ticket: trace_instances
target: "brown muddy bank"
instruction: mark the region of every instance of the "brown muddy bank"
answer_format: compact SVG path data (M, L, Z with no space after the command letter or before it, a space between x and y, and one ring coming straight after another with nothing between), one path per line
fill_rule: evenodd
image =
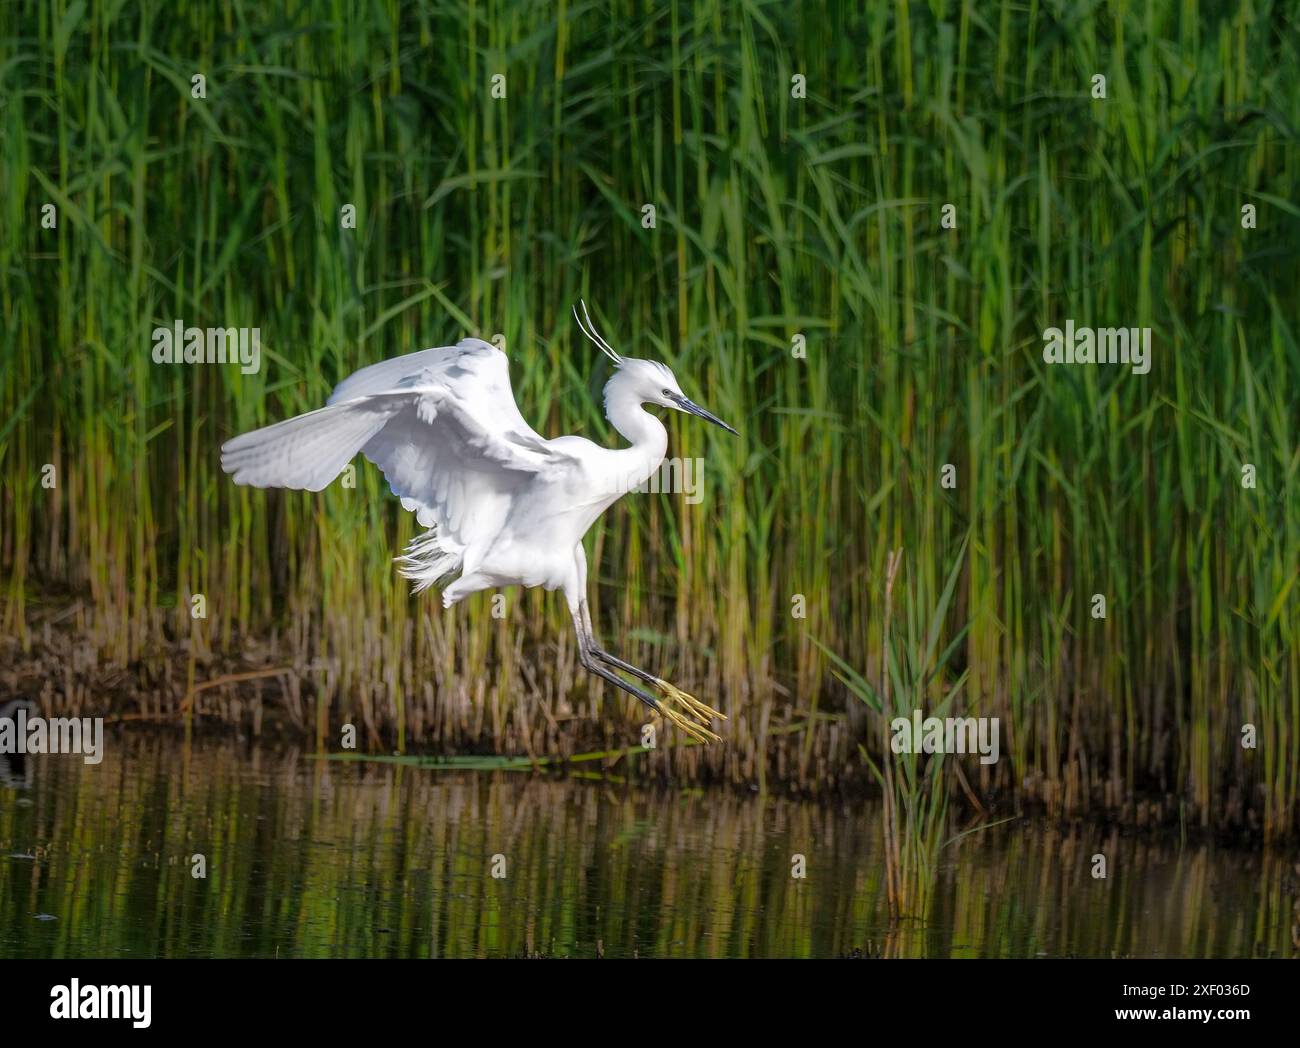
M863 705L833 684L819 700L812 720L793 702L794 713L766 725L762 750L727 740L709 748L675 737L649 751L643 745L643 721L634 705L590 688L565 640L539 645L517 641L510 668L486 673L459 669L406 691L400 706L381 700L393 677L372 687L340 688L337 659L294 657L284 634L253 640L223 652L174 637L134 660L122 661L105 649L94 616L83 602L29 608L25 648L15 637L0 638L0 702L23 697L45 716L103 716L110 725L154 725L168 728L233 730L254 738L338 751L344 725L354 725L357 751L364 754L492 755L529 758L554 769L575 758L606 768L634 758L637 779L732 786L791 796L873 796L879 791L862 756L882 748ZM972 755L960 763L951 798L956 813L973 820L1033 814L1063 826L1090 825L1176 833L1243 844L1261 839L1259 792L1228 784L1214 810L1204 813L1187 797L1149 781L1133 784L1104 773L1102 763L1083 752L1062 765L1010 782L1004 768L989 768Z

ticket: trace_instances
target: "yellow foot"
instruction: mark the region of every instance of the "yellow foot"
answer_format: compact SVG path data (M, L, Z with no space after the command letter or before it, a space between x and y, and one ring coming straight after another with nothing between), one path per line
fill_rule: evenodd
M656 678L654 684L665 698L659 702L659 709L666 719L695 739L705 743L721 741L721 737L710 730L707 724L714 718L725 720L725 716L667 681Z

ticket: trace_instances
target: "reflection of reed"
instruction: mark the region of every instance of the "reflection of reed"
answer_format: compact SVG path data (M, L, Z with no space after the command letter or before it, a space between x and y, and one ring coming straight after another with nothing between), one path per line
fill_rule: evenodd
M665 791L516 774L450 775L396 765L340 764L224 743L186 747L169 738L115 735L99 768L47 757L34 765L29 806L0 789L0 942L17 956L502 956L842 956L857 950L889 956L1158 955L1292 955L1293 906L1300 890L1291 864L1272 854L1187 849L1086 832L995 828L946 848L925 921L890 923L885 889L879 807L844 801L823 806L729 792ZM1088 859L1099 850L1110 858L1106 881L1091 879ZM191 878L189 857L206 855L208 879ZM507 878L494 881L488 867L495 854L505 855ZM807 878L790 876L795 854L806 856ZM59 921L34 922L38 912L55 914Z

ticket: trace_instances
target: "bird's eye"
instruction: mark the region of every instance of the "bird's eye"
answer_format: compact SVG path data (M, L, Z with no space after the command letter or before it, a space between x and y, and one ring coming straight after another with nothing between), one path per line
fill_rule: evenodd
M662 392L665 397L671 398L673 394L671 390L665 389Z

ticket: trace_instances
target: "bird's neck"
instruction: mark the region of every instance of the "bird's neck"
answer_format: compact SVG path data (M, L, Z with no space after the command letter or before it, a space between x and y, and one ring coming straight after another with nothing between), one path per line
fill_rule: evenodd
M639 396L620 381L621 373L617 373L605 387L605 405L606 417L614 428L633 446L625 451L633 454L639 463L644 458L644 475L636 479L638 483L647 479L663 460L667 449L667 430L656 416L645 410Z

